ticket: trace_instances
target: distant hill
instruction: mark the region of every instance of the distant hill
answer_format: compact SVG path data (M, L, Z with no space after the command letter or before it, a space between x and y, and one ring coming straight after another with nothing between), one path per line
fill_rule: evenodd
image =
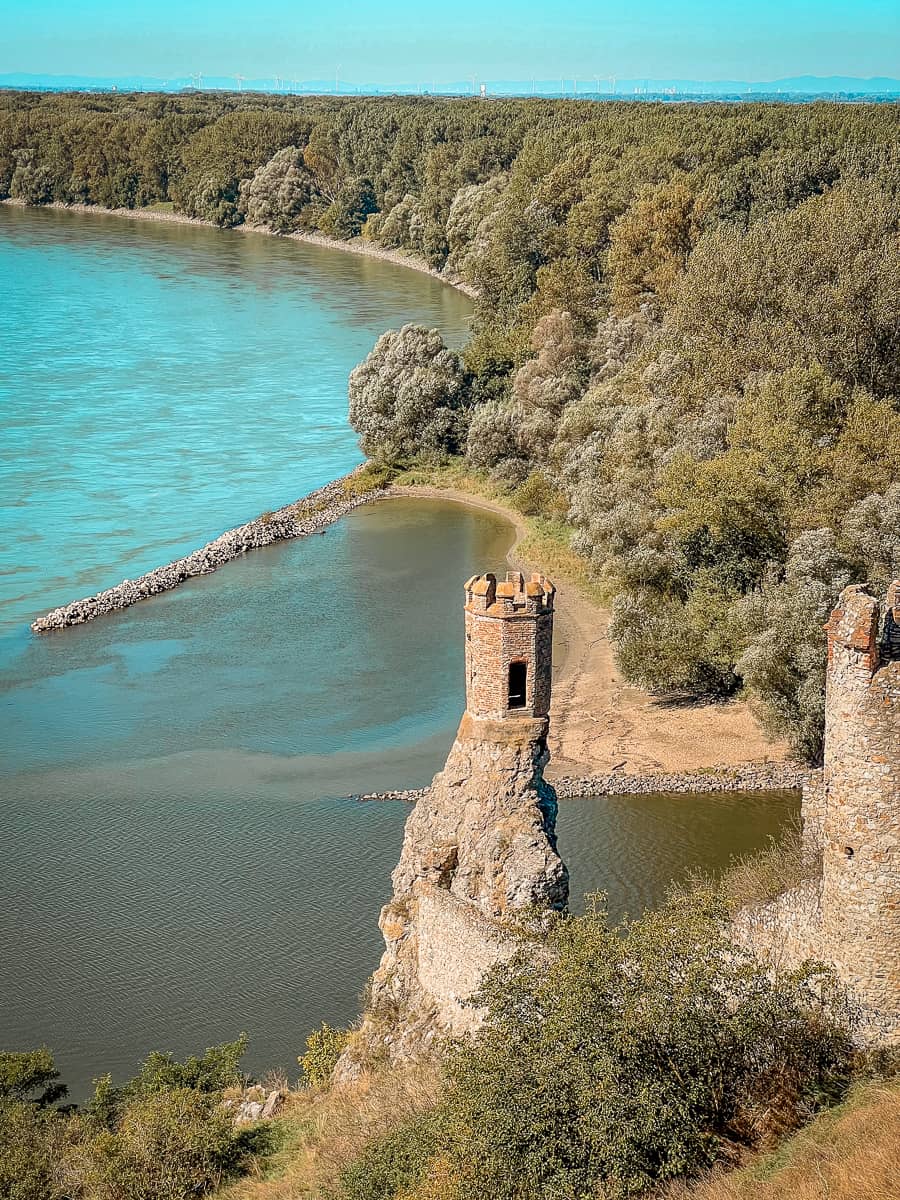
M714 97L769 96L813 97L820 96L859 96L900 97L900 79L886 77L820 76L804 75L768 81L615 78L611 77L477 81L477 89L484 83L488 95L597 96L641 97L690 96ZM465 95L473 92L472 80L445 83L407 82L388 85L331 79L252 79L234 76L198 75L168 79L146 76L104 77L13 72L0 75L0 87L25 89L66 90L176 91L198 87L215 90L273 92L364 94L422 94Z

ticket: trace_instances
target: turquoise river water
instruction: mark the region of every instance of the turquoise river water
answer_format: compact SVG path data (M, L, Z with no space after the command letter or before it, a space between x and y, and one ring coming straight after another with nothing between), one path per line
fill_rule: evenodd
M442 762L463 706L460 583L475 570L502 569L512 529L491 513L438 502L393 501L357 511L320 536L258 551L182 588L90 625L35 639L27 622L41 611L169 560L249 517L298 497L360 461L346 418L346 375L383 330L413 319L439 326L454 345L464 341L470 302L431 278L393 265L263 236L0 206L0 514L0 1048L51 1045L77 1099L101 1070L124 1078L153 1047L187 1053L247 1030L250 1068L292 1067L308 1030L322 1021L347 1023L382 947L376 921L400 847L405 805L344 800L355 791L423 785ZM578 908L586 891L604 889L616 914L652 905L689 868L715 869L776 833L797 802L779 795L594 799L562 802L558 829Z

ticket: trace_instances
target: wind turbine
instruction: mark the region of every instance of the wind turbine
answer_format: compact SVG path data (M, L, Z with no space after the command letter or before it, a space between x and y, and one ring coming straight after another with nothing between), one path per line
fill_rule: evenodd
M242 92L242 84L245 79L246 78L238 73L235 77L238 86L238 90Z
M335 94L338 94L339 90L339 73L341 69L341 65L339 63L335 71Z

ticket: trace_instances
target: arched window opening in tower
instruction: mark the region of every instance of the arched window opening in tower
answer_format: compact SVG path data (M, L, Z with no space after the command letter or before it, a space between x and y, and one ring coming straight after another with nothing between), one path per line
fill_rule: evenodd
M527 664L521 660L509 664L508 693L508 709L525 708L526 702Z

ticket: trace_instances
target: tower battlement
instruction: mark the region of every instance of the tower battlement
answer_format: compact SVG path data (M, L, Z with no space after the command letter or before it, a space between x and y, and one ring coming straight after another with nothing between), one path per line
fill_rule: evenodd
M497 618L552 613L556 587L543 574L533 573L527 581L521 572L507 572L506 580L498 583L494 574L477 575L470 578L465 584L466 608L474 612L484 613Z
M491 721L530 718L548 718L551 690L553 613L555 586L543 574L533 574L527 581L521 572L507 573L506 580L498 583L493 574L474 576L465 583L466 673L467 714L478 721Z

